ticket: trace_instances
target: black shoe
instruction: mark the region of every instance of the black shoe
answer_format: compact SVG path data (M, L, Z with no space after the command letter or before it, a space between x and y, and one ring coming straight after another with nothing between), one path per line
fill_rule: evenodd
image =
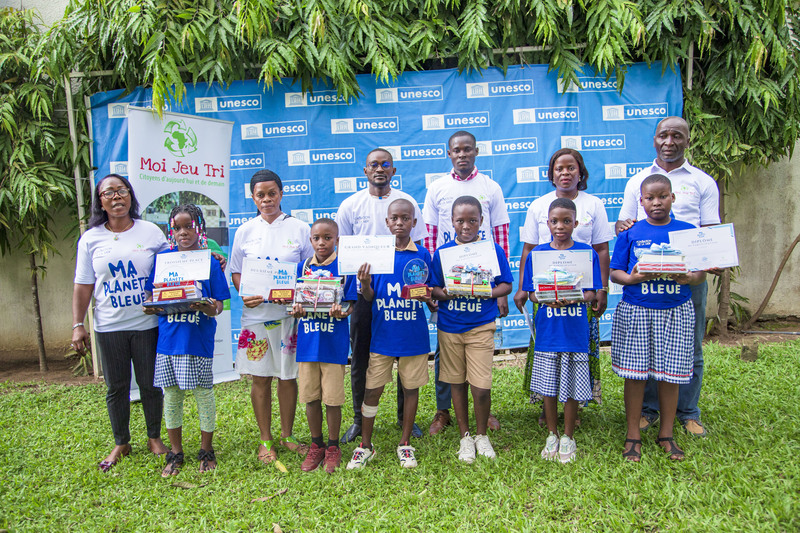
M357 437L361 436L362 429L360 424L353 423L345 432L341 439L341 443L344 444L354 441Z
M422 432L420 427L415 422L412 427L411 437L415 438L422 438ZM398 420L397 423L398 429L399 427L402 431L402 420Z

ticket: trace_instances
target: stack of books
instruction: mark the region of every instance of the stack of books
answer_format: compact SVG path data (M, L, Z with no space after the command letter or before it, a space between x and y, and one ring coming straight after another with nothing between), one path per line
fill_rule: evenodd
M638 272L643 273L672 274L689 273L685 260L685 257L680 250L674 249L667 243L661 244L653 244L650 249L640 254L638 258Z
M446 289L449 294L459 296L470 296L491 297L492 291L491 283L493 276L491 270L485 269L479 266L467 264L468 265L454 265L445 276Z
M343 277L300 277L297 281L294 293L294 304L301 304L306 312L329 312L332 305L341 303L343 292ZM287 311L291 312L293 308L288 308Z
M579 301L583 300L583 292L581 285L582 275L566 271L555 267L552 267L545 272L535 275L533 279L535 290L535 295L538 301L542 303L553 302L561 300L574 301Z

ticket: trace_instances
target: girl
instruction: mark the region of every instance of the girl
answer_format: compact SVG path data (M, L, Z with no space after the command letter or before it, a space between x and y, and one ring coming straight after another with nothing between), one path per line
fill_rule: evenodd
M557 458L563 463L572 461L578 449L573 436L576 423L579 402L584 402L592 398L592 384L589 363L589 346L590 336L587 303L594 301L596 289L602 286L600 263L597 252L587 244L575 242L572 238L573 230L578 226L576 204L569 199L559 197L549 205L547 224L552 236L551 243L536 246L527 258L522 283L522 290L527 291L532 302L537 303L533 278L533 254L538 251L567 250L586 250L592 254L592 285L584 288L583 301L560 300L539 305L536 317L537 340L534 353L532 373L532 391L543 396L545 418L549 433L541 456L548 461ZM564 414L565 422L564 432L559 439L558 431L557 402L565 402Z
M164 416L172 450L166 455L166 465L162 471L162 477L169 477L178 473L184 462L182 435L183 404L186 390L193 390L197 403L201 433L201 448L198 455L200 473L212 470L217 466L212 442L215 425L215 402L212 387L213 383L212 368L216 321L214 317L223 310L223 301L230 298L229 286L217 258L211 257L210 279L201 281L202 297L210 297L210 301L190 304L193 311L159 316L159 330L154 385L164 389ZM169 220L169 237L170 249L160 253L182 252L207 248L206 225L201 211L195 204L178 205L172 210ZM152 295L154 278L154 270L150 275L145 288ZM145 313L153 315L161 308L145 308Z
M639 222L618 236L610 266L612 281L624 286L622 299L615 311L612 324L612 367L615 373L625 379L624 392L627 426L624 456L628 460L637 462L641 459L640 418L646 381L650 377L658 381L659 402L661 407L661 419L657 443L665 449L673 461L683 460L684 452L673 441L673 425L677 407L679 384L690 382L693 371L694 313L689 285L697 285L705 280L705 272L665 275L640 273L637 267L638 257L653 244L669 243L669 232L695 227L690 224L671 219L670 212L675 198L668 177L656 173L642 181L640 202L647 215L647 219Z

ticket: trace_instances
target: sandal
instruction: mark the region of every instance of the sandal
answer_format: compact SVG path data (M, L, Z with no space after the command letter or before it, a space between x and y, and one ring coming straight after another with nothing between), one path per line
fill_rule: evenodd
M166 454L166 464L161 474L164 479L178 474L184 463L184 456L183 452L177 453L170 451Z
M199 472L204 473L216 469L216 460L215 453L213 449L209 451L202 449L201 448L198 454L198 459L200 462Z
M274 444L272 440L265 440L260 442L261 446L265 447L265 451L258 454L258 458L261 462L265 464L269 464L277 460L278 456L276 451L274 448Z
M671 437L657 437L656 440L657 444L663 448L670 456L669 459L672 461L683 461L685 457L684 451L678 447L676 443L674 442L674 438L670 436ZM660 443L667 442L669 445L669 447L664 446Z
M622 454L623 458L631 462L639 462L641 458L641 445L642 441L639 439L630 439L626 438L624 443L631 443L630 449ZM640 447L639 451L636 451L635 448L638 444Z
M122 452L115 460L111 461L105 459L99 463L98 462L98 467L101 472L106 473L112 469L122 458L128 456L132 450L130 446L131 445L127 445L126 451Z
M294 435L290 435L287 437L282 437L280 441L281 445L303 457L306 456L309 450L310 449L308 445L299 442Z

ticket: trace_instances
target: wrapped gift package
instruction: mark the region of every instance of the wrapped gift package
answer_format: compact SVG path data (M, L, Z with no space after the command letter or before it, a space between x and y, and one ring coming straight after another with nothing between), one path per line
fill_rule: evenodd
M667 243L660 244L652 244L650 249L638 256L638 272L643 273L672 274L689 272L685 262L685 257L680 250L674 249Z
M570 272L557 268L551 268L546 271L533 276L533 281L535 289L534 293L537 299L541 303L554 302L560 300L575 301L579 301L583 300L583 292L581 285L582 275Z
M333 304L341 304L343 292L343 277L328 277L316 276L314 277L300 277L297 281L294 293L294 304L301 304L306 312L329 312ZM293 308L287 308L290 312Z
M178 281L176 282L166 282L154 283L153 294L153 301L144 303L144 308L153 307L161 309L157 314L162 315L173 314L196 311L190 307L195 303L206 301L210 302L211 298L202 298L202 291L200 283L196 281Z
M491 283L494 277L491 271L474 265L454 265L445 276L446 286L447 292L452 295L463 296L473 296L490 297L492 293L492 288Z

